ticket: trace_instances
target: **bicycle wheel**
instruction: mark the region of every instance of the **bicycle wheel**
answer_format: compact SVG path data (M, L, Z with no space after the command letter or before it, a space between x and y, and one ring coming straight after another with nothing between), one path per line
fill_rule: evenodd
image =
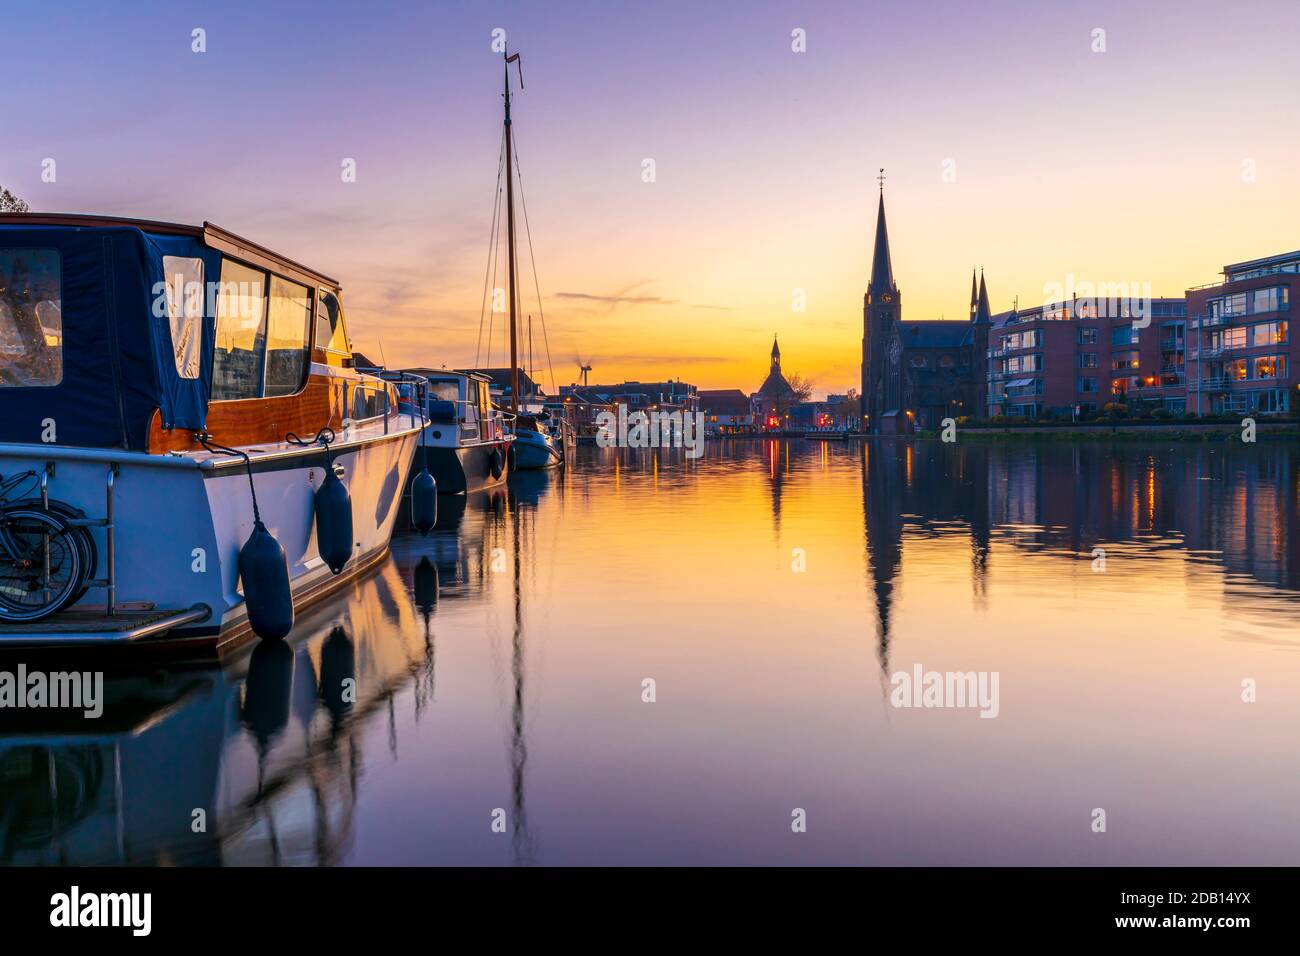
M69 526L78 545L82 568L82 584L69 603L77 603L88 589L85 582L94 577L98 567L98 549L90 529L84 526ZM83 510L55 499L50 499L48 509L64 519L83 519L87 516ZM46 510L41 498L28 498L12 502L10 508L21 508Z
M27 622L39 620L56 612L69 603L81 588L84 576L78 544L70 527L57 515L36 509L5 509L2 519L12 546L0 543L0 621Z

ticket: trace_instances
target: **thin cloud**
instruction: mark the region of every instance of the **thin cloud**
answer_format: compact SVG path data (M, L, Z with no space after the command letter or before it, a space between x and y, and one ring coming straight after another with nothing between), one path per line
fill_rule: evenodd
M560 299L590 301L613 305L628 304L671 305L677 304L679 300L671 300L656 296L599 295L579 292L560 292L554 294L553 298Z

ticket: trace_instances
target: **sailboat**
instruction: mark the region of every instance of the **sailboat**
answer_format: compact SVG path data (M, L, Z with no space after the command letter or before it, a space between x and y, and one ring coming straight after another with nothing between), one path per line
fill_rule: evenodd
M504 167L505 181L508 291L509 301L510 373L509 412L514 440L510 448L511 468L529 470L551 468L565 463L567 445L565 421L534 401L535 395L525 401L522 395L519 356L519 308L515 200L515 184L518 176L511 113L512 101L509 66L517 63L521 90L523 86L520 53L504 52ZM532 323L530 314L528 332L530 365L532 353ZM541 311L540 291L538 289L538 309L545 336L544 315ZM531 236L529 232L529 254L532 261ZM536 270L534 261L534 281L536 286ZM522 194L522 179L519 186Z

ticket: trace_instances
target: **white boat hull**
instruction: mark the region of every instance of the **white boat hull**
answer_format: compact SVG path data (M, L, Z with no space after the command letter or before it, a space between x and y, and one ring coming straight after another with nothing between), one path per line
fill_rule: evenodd
M105 515L107 474L116 466L114 485L116 604L181 609L203 604L212 610L207 620L175 628L167 634L167 641L199 638L225 646L249 633L238 569L238 553L252 531L254 519L247 471L241 459L223 455L189 454L152 455L123 451L13 444L0 446L0 473L6 476L31 469L41 474L53 462L48 496L80 508L93 518ZM385 555L415 450L418 426L384 432L381 424L347 429L333 445L333 462L352 500L354 553L340 575L333 574L318 553L314 520L314 494L326 472L322 449L277 445L251 451L258 506L264 525L285 549L295 609L329 592ZM94 528L101 563L93 576L105 578L108 549L104 528ZM104 589L91 589L73 608L106 603ZM24 640L0 628L0 645Z

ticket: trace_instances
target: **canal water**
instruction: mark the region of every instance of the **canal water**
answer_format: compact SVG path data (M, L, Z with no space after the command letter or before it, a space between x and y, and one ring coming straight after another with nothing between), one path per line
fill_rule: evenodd
M582 448L568 473L518 474L499 492L442 500L439 531L395 539L392 559L337 598L302 615L288 644L264 644L224 666L111 677L104 716L0 726L0 862L355 865L360 864L1295 864L1300 849L1300 448L1291 443L995 441L834 443L740 440L709 443L705 455ZM903 707L897 689L919 672L972 673L997 692L980 706Z

